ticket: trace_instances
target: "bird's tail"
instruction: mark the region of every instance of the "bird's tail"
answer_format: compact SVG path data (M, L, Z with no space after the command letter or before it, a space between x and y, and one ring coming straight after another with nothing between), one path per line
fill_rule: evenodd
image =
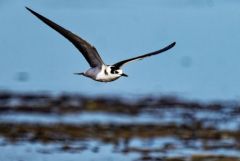
M85 75L84 72L80 72L82 73L73 73L76 75Z

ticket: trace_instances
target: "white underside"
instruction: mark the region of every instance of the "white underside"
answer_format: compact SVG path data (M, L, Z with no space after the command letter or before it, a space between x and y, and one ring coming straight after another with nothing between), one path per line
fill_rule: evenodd
M108 74L107 76L104 72L100 71L102 72L98 73L95 79L95 80L103 82L108 82L113 81L119 78L119 76Z
M115 80L119 78L121 76L117 74L113 74L110 72L110 68L106 67L108 66L103 65L101 68L101 70L99 67L93 68L88 69L85 73L85 76L92 78L94 80L102 82L110 82Z

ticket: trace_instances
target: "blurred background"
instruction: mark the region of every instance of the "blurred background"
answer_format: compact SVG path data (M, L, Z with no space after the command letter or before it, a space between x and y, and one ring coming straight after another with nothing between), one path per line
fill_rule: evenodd
M174 94L188 99L207 100L221 100L238 99L240 95L240 88L238 88L240 77L238 72L239 60L239 47L238 42L240 38L239 27L240 29L239 8L240 2L233 0L228 1L220 0L184 0L180 1L176 0L168 1L164 0L156 1L137 0L116 2L108 0L98 1L93 0L85 1L81 0L61 1L49 0L33 1L16 1L0 0L0 18L1 22L0 41L1 56L0 63L0 89L21 91L78 92L88 94L115 94L119 95L164 94ZM171 50L161 55L149 58L142 61L131 63L123 68L129 77L110 83L99 83L86 78L73 75L74 72L82 72L89 68L83 56L67 40L26 11L25 6L29 7L84 38L96 47L104 60L108 64L112 64L120 60L159 49L176 40L177 45Z
M102 161L234 161L240 161L240 105L239 101L240 93L239 56L240 47L238 43L240 39L240 0L133 0L129 1L93 0L32 0L0 0L0 121L0 161L22 161L27 160L48 161L52 160L67 161ZM106 64L112 64L131 57L157 50L175 41L177 43L174 48L160 55L152 57L124 66L124 72L130 76L110 83L100 83L84 77L74 75L75 72L82 72L89 68L87 62L73 45L26 10L25 5L80 36L95 46Z

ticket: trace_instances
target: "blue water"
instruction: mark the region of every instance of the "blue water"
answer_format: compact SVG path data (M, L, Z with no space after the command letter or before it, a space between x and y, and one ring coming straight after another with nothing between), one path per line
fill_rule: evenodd
M205 127L212 127L219 130L236 131L240 131L240 118L238 113L234 113L231 111L218 110L220 111L202 110L203 109L197 110L195 109L193 110L177 108L171 109L167 108L165 109L155 109L148 112L146 111L140 114L136 115L116 114L112 114L101 112L85 112L70 114L65 114L61 115L55 114L50 115L35 113L7 113L0 115L0 122L2 123L7 122L16 123L27 123L46 124L63 123L80 125L89 124L98 124L96 123L105 124L130 124L134 123L136 125L146 124L161 125L172 125L170 124L179 125L191 125L195 121L201 122Z
M110 145L105 145L105 146L101 148L101 155L90 150L93 148L102 144L96 141L91 141L93 142L88 142L88 150L83 152L79 151L74 153L64 152L57 149L61 147L61 145L57 144L53 144L31 143L20 143L9 145L11 144L4 145L0 145L1 154L0 155L0 160L10 161L25 160L48 161L55 160L55 159L60 161L79 160L86 160L95 161L102 160L117 161L128 160L130 161L135 159L133 158L137 158L137 154L134 154L122 155L118 153L112 153L112 146ZM80 146L84 145L84 142L78 142L75 146ZM14 156L12 153L14 150Z
M31 160L33 159L39 161L46 160L46 161L56 159L61 161L76 160L82 161L86 160L96 161L100 160L119 161L123 160L130 161L136 160L142 155L137 152L121 153L122 148L123 150L123 145L119 145L116 147L110 144L104 144L99 141L92 140L75 142L71 147L82 148L82 150L70 151L65 151L60 149L65 145L54 143L49 144L37 143L28 143L22 142L18 143L8 144L1 140L0 149L1 151L0 156L0 160L10 161L17 160ZM184 145L184 141L178 139L173 137L159 137L161 138L141 139L132 139L128 146L132 149L136 148L141 149L156 149L156 152L150 152L151 156L156 156L161 158L168 157L183 157L187 158L193 155L197 155L201 154L208 155L221 155L233 157L240 157L238 149L229 149L222 148L212 149L206 150L202 149L203 142L200 140L195 140L195 142L188 146ZM214 145L233 145L231 144L237 141L226 138L219 142L219 141L212 143ZM163 151L157 151L167 145L175 145L171 150ZM95 153L94 149L97 147L100 147L99 151ZM211 144L210 141L208 144ZM12 153L14 150L14 154Z
M133 0L129 1L125 0L116 2L108 0L101 1L89 0L91 1L75 0L70 1L56 0L16 1L0 0L0 22L1 26L0 35L0 89L23 91L77 92L87 94L110 94L131 95L160 94L174 94L186 98L203 100L238 99L240 95L240 88L238 88L240 80L239 67L240 11L240 2L236 0L204 0L200 1L192 0L168 0ZM28 6L72 31L78 34L96 46L104 60L108 65L123 59L159 49L176 40L177 45L171 50L161 55L146 59L140 62L131 63L123 68L129 77L123 78L111 83L99 83L73 74L87 69L88 65L84 59L73 46L57 33L38 20L23 7Z

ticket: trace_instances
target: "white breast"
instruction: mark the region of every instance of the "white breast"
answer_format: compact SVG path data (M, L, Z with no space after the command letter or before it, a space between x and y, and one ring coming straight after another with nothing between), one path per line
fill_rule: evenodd
M97 74L95 79L98 81L105 82L109 82L115 80L119 78L119 75L113 74L110 72L112 70L107 66L103 65L100 72Z

